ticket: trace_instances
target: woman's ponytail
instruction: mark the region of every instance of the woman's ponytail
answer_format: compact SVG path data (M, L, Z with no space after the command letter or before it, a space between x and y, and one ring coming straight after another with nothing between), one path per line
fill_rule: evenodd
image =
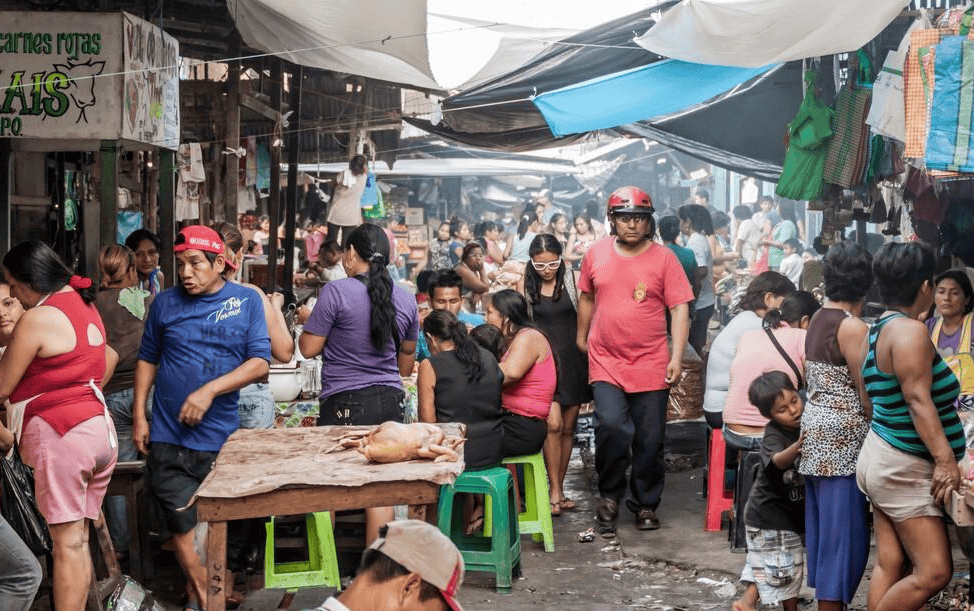
M479 381L483 374L479 345L468 335L465 324L449 311L443 310L437 310L430 313L426 318L423 324L423 331L428 335L441 341L452 341L454 345L453 350L464 369L469 383Z
M371 303L370 332L371 342L377 351L385 350L390 338L394 341L397 352L401 343L396 317L396 311L392 299L393 281L387 269L390 259L390 247L388 239L382 229L375 225L363 224L352 230L347 239L347 248L353 248L364 261L368 262L369 268L367 283L367 292Z

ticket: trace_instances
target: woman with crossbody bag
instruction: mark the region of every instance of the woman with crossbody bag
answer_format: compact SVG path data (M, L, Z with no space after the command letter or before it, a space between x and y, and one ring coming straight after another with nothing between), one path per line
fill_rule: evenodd
M771 310L765 315L762 329L749 331L742 336L730 370L730 384L724 411L724 436L728 446L749 451L759 451L767 419L749 402L747 392L751 382L765 372L778 370L787 374L800 392L804 390L805 331L812 316L820 308L820 304L810 292L798 291L785 298L778 310Z

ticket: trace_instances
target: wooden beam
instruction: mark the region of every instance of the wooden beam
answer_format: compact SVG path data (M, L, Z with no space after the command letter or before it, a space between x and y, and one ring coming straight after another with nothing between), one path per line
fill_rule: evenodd
M253 111L272 121L277 122L280 117L280 113L253 96L242 92L239 97L240 105Z
M12 245L10 215L12 203L12 184L11 175L13 164L12 154L9 139L0 139L0 252L5 253L9 251ZM47 198L49 206L50 198Z
M159 226L157 231L162 243L162 248L160 252L160 264L162 271L169 286L175 286L178 282L176 277L173 250L173 244L175 236L175 151L166 149L159 149L159 184L158 188L159 200Z
M236 151L240 146L240 109L239 102L241 66L239 61L231 61L229 65L229 72L227 78L227 92L226 147ZM239 172L239 158L232 154L226 154L225 159L224 204L224 221L235 225L237 221L237 207ZM229 56L233 58L239 57L241 45L240 34L235 30L231 35Z
M272 136L270 154L271 164L268 209L268 214L270 218L270 228L267 253L267 276L265 290L269 295L276 290L278 237L277 227L280 219L281 152L281 142L275 142L276 138ZM270 94L272 107L279 112L281 108L282 98L282 84L283 60L276 57L271 59L271 90Z
M300 113L303 84L303 68L299 65L293 65L290 95L290 108L293 112L291 116L288 138L288 192L285 215L285 247L283 289L289 303L293 303L293 272L298 190L297 188L298 164L301 126Z
M357 487L333 486L322 486L279 489L271 492L238 498L198 498L196 503L200 521L215 522L262 517L273 515L312 513L319 511L336 511L395 505L425 505L437 502L440 486L434 483L425 481L406 482L376 482Z

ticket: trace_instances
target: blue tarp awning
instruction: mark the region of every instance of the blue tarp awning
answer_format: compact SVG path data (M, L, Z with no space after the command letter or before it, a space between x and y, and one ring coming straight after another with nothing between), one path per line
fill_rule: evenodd
M628 70L592 79L535 96L532 100L555 136L560 136L610 128L640 121L649 121L694 107L720 95L774 68L770 66L758 68L739 68L708 65L666 59Z

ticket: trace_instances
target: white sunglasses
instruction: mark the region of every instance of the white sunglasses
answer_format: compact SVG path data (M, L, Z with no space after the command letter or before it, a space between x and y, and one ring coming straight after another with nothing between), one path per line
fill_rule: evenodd
M532 261L532 266L536 271L555 270L561 265L561 258L547 263L540 263Z

